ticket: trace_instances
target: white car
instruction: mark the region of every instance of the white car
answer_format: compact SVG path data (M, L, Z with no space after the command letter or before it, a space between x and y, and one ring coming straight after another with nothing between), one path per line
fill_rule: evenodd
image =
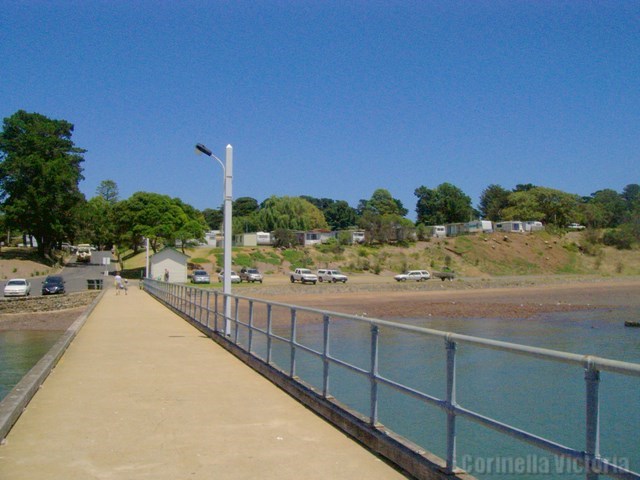
M6 284L4 290L4 297L21 296L29 296L31 289L31 283L24 279L10 279Z
M568 229L577 230L584 230L585 228L586 227L577 223L572 223L567 226Z
M239 276L235 271L231 271L230 277L231 281L231 283L240 283L241 281L240 277ZM218 278L220 282L224 282L224 271L222 271L218 274Z
M339 282L346 283L348 279L348 277L340 272L339 270L321 269L317 271L318 280L321 282L326 281L335 283Z
M399 282L408 281L424 281L428 280L432 277L429 271L423 270L413 270L407 272L403 274L395 275L394 279Z

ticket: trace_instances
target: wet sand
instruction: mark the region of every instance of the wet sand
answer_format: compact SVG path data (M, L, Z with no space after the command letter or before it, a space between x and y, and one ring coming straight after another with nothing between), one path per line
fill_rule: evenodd
M405 290L389 289L368 286L342 293L336 290L314 293L310 290L313 286L291 285L287 291L262 295L257 291L249 295L274 301L350 314L365 315L378 318L416 318L420 317L477 318L527 318L543 313L634 307L640 308L640 278L591 281L555 281L550 284L538 283L527 286L496 286L490 282L486 285L470 287L464 283L438 291L437 285L431 284L431 289L417 288L407 285ZM294 287L305 289L303 293L294 291ZM315 285L321 290L323 285Z

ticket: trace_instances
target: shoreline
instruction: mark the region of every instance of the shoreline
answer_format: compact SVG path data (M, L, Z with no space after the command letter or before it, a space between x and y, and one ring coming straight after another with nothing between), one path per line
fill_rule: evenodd
M450 282L430 281L418 284L353 284L346 292L342 285L291 285L268 291L252 290L247 296L325 310L384 319L433 317L456 318L502 318L525 319L540 314L571 311L624 308L638 308L640 313L640 278L593 279L557 278L531 278L523 277L518 279L480 280L461 280ZM245 295L240 292L236 288L235 293Z
M267 277L264 284L248 284L234 285L233 293L242 296L342 313L384 319L419 318L502 318L525 319L548 313L605 309L636 308L640 319L640 277L565 277L561 276L477 278L442 282L438 280L415 283L399 283L388 277L368 275L352 275L346 284L334 284L320 283L316 285L291 284L287 276ZM78 307L38 312L0 313L0 331L43 330L66 330L86 307Z

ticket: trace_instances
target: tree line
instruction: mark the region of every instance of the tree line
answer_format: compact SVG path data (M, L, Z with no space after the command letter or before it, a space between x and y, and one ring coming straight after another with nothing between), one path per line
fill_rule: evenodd
M102 180L94 197L87 199L79 190L86 150L76 147L71 139L74 127L71 123L20 110L4 120L0 138L0 223L4 230L33 236L37 241L39 253L45 255L62 242L89 243L104 247L116 244L137 250L147 237L154 251L165 245L187 245L190 240L202 240L206 231L219 229L222 223L223 207L199 210L177 198L153 192L137 192L127 199L120 199L117 184L111 180ZM410 212L387 189L376 189L369 199L361 199L355 208L343 200L305 196L272 196L260 202L252 197L241 197L233 201L233 233L264 231L275 232L277 241L285 245L292 242L292 231L318 229L341 230L356 228L364 230L369 242L403 241L426 235L426 226L464 222L479 218L493 220L539 220L547 225L562 228L573 222L582 223L588 227L609 229L612 242L629 246L640 239L640 184L628 184L621 193L606 188L585 197L527 183L508 190L499 185L489 185L482 193L478 206L474 208L470 197L455 185L444 183L434 188L422 186L415 189L417 218L415 223L405 216Z

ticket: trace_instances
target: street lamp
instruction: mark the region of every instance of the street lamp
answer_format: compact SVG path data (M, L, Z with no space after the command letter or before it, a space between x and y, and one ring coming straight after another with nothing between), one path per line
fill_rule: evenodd
M223 262L223 270L224 274L223 279L224 308L225 322L225 336L230 336L230 322L231 300L229 296L231 293L231 274L232 264L231 260L232 250L232 183L233 147L227 144L226 151L226 160L225 164L205 146L200 143L196 145L196 152L204 154L217 160L223 169L224 177L224 203L223 242L224 257Z

